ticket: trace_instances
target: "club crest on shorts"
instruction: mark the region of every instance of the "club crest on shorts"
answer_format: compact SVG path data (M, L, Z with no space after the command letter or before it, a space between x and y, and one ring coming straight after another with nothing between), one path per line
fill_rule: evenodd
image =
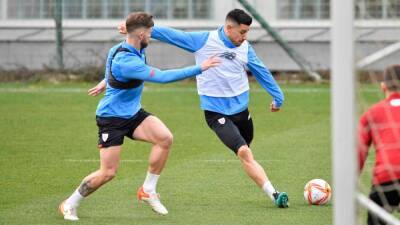
M109 134L107 133L102 133L102 139L105 143L107 141Z
M223 117L219 119L218 118L218 122L221 124L225 124L225 118Z

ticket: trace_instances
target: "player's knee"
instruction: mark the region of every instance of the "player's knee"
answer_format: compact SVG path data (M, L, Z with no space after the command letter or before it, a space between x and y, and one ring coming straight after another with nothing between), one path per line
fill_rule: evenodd
M158 144L162 146L165 149L169 149L171 146L173 142L173 136L171 132L168 132L163 135L162 136L159 140L159 143Z
M109 169L103 172L103 178L106 182L111 180L116 176L117 172L117 170L115 169Z
M240 160L244 163L250 163L254 160L253 157L251 150L248 146L243 146L239 148L238 153L239 154L237 154Z

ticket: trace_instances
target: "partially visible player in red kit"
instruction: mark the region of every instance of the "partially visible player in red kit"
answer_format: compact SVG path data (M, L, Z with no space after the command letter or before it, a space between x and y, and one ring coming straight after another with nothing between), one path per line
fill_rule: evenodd
M392 212L399 208L400 198L400 65L395 65L387 68L384 73L383 81L381 84L381 89L384 93L386 98L368 109L362 116L360 120L358 133L359 139L358 147L359 163L360 173L364 166L368 153L369 146L373 143L376 155L371 192L369 198L389 212ZM382 221L370 213L368 213L368 225L377 224L387 224Z

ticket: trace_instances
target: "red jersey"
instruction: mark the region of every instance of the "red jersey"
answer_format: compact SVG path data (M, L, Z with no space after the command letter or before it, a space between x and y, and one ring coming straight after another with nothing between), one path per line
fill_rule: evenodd
M373 142L376 152L376 156L372 183L376 185L391 181L400 179L400 92L395 92L385 99L376 104L363 114L360 120L358 133L359 137L358 149L359 159L359 168L361 172L367 157L369 147Z

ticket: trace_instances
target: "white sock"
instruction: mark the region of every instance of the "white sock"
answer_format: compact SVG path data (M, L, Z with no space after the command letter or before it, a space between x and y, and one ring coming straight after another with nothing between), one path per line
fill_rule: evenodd
M66 200L65 204L73 207L78 207L81 200L85 198L79 193L78 189L76 189L70 197Z
M155 194L156 192L156 187L158 180L160 176L160 175L149 173L151 172L147 172L147 175L144 182L143 187L144 191L147 193Z
M269 180L265 182L262 188L263 190L271 199L273 201L275 200L273 195L274 191L275 193L276 191L272 185L272 184Z

